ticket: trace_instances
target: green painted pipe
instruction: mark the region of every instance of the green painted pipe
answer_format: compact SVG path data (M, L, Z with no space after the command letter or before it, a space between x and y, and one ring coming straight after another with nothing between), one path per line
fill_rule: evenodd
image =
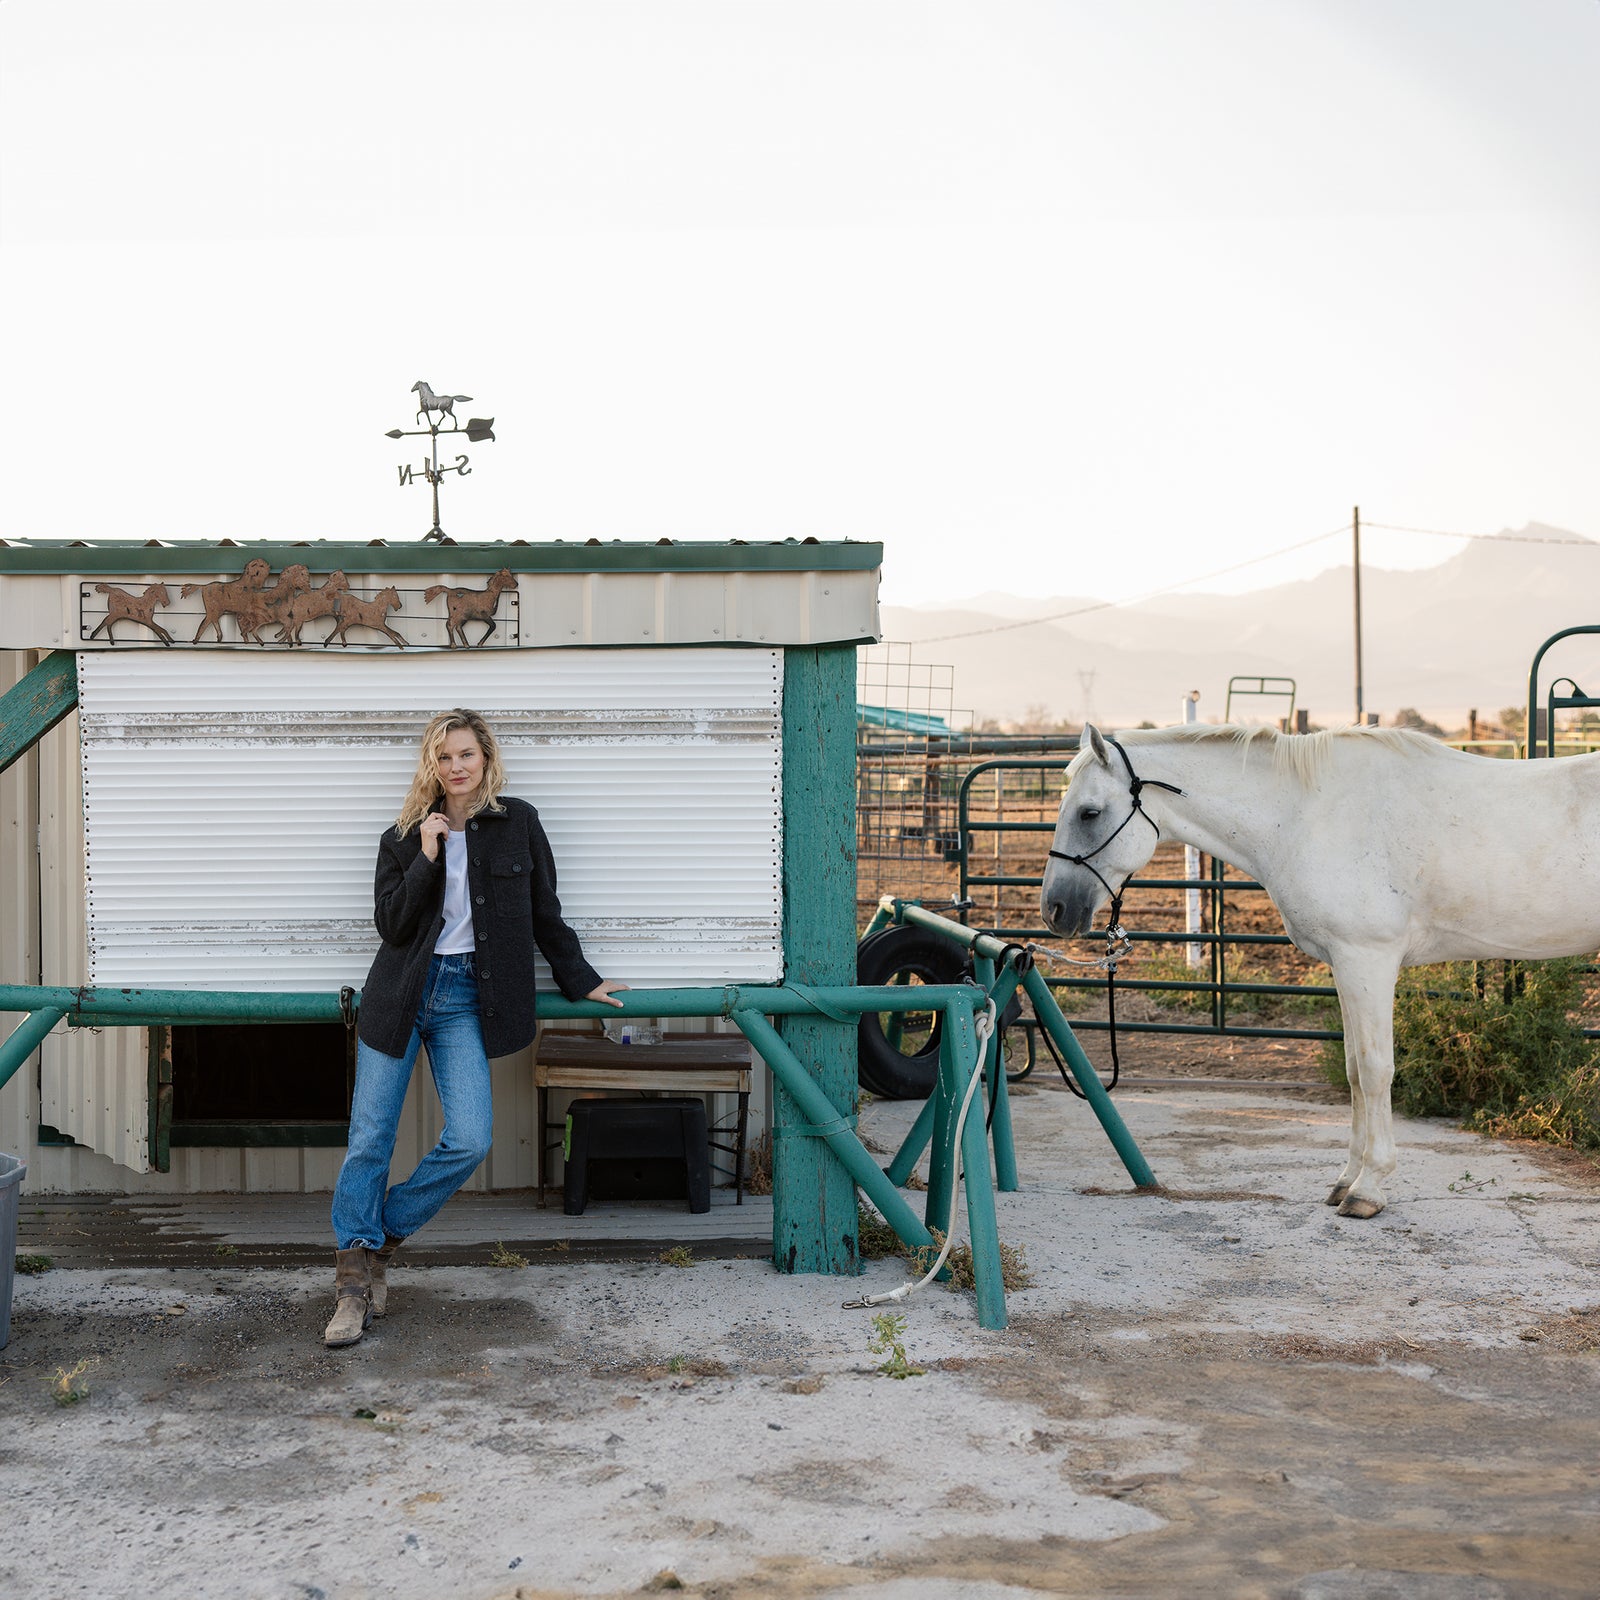
M76 657L72 652L59 650L51 653L0 697L0 771L4 771L74 709L78 700Z
M0 1087L4 1086L30 1057L43 1039L65 1014L61 1008L45 1007L33 1011L15 1027L0 1047Z
M936 1103L938 1096L936 1090L926 1098L913 1125L887 1170L890 1181L898 1187L903 1187L932 1137Z
M971 986L957 985L798 988L754 985L697 988L637 989L621 993L622 1008L591 1001L568 1001L558 995L539 995L536 1012L542 1020L629 1017L671 1017L732 1016L738 1009L771 1015L825 1015L831 1010L853 1017L868 1011L926 1011L954 1001L971 1005L982 998ZM105 1025L126 1018L260 1022L322 1022L342 1020L338 993L234 991L0 985L0 1013L31 1011L50 1005L72 1014L86 1025Z
M1004 959L1008 950L1016 948L1014 944L932 913L912 902L894 901L896 917L901 923L926 928L972 950L975 955L998 961Z
M993 961L989 957L975 956L975 973L995 1008L997 1026L987 1041L984 1062L986 1085L993 1107L993 1116L988 1125L993 1152L996 1188L1003 1192L1017 1192L1020 1187L1015 1154L1014 1134L998 1024L998 1018L1012 999L1021 977L1014 963L1008 960L996 979Z
M1002 1192L1016 1192L1020 1187L1015 1158L1014 1139L1008 1095L996 1037L990 1042L986 1068L1000 1073L992 1132L997 1186ZM937 1089L924 1102L912 1126L887 1170L891 1181L902 1188L934 1135L938 1096ZM986 998L995 1001L997 1012L1005 1007L1020 982L1020 974L1009 960L996 982L993 978L993 962L987 957L977 957L974 964L980 983L990 980Z
M841 1115L767 1019L755 1010L735 1011L732 1019L764 1059L812 1126L826 1130L817 1136L822 1137L858 1186L870 1199L903 1242L913 1250L933 1245L932 1237Z
M1158 1186L1153 1173L1105 1090L1091 1064L1059 1009L1040 969L1036 965L1024 976L1024 986L1033 1003L1037 1019L1053 1039L1137 1187L1152 1188Z
M966 1192L969 1245L972 1252L979 1327L997 1330L1007 1327L1007 1314L993 1185L980 1086L961 1131L961 1151ZM984 1070L971 1013L957 1006L949 1006L944 1013L963 1095L972 1075L981 1075Z

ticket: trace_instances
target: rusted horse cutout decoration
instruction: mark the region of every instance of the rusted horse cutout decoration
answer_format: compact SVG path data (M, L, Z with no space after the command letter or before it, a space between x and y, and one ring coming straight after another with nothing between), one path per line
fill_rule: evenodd
M169 591L164 583L152 583L139 595L134 595L123 589L105 584L95 584L95 591L108 597L108 613L88 636L92 641L104 628L109 643L116 645L114 626L119 621L136 623L152 630L166 647L174 643L172 635L153 618L154 609L170 604Z
M418 394L420 408L416 415L418 420L422 420L427 413L438 411L442 416L447 415L454 419L453 406L455 402L470 402L473 397L464 395L436 395L425 381L420 380L412 386L412 392Z
M181 597L186 598L198 592L201 596L204 608L204 618L192 641L197 644L208 628L215 630L217 643L223 643L220 621L224 616L234 616L239 622L242 637L247 637L244 618L254 615L255 608L259 605L260 593L270 573L270 566L264 559L254 558L247 563L241 576L237 579L204 584L188 583L181 588Z
M280 603L275 600L271 603L278 622L277 640L290 646L301 645L301 630L310 622L321 618L337 616L341 600L349 591L348 579L343 571L333 571L320 587L289 595ZM326 645L337 627L321 641Z
M465 623L474 620L484 621L487 625L476 646L481 647L496 628L495 616L501 593L516 586L516 579L508 569L502 568L491 577L485 590L481 591L436 584L425 591L424 600L430 603L442 595L447 597L447 635L450 648L471 648L465 634Z
M387 622L387 612L400 609L401 601L396 587L391 585L378 592L372 599L364 599L348 592L341 596L338 608L338 624L323 643L328 645L336 639L343 645L348 645L347 630L352 627L363 627L384 633L397 646L404 648L406 642Z

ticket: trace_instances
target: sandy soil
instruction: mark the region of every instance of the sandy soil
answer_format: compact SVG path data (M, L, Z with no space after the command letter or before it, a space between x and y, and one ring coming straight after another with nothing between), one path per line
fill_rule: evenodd
M328 1353L316 1341L331 1304L323 1273L288 1271L58 1271L18 1280L13 1338L0 1362L0 1591L11 1600L162 1593L297 1600L643 1594L963 1600L1039 1595L1450 1600L1594 1595L1599 1566L1600 1191L1587 1164L1542 1165L1537 1152L1409 1121L1387 1212L1367 1224L1340 1219L1320 1203L1346 1144L1345 1109L1288 1094L1176 1089L1122 1095L1122 1111L1168 1193L1136 1196L1084 1105L1042 1078L1016 1105L1024 1190L1000 1198L1002 1237L1026 1250L1034 1285L1012 1292L1007 1331L978 1330L969 1297L934 1288L907 1307L906 1349L927 1375L896 1382L874 1371L868 1314L840 1307L864 1282L781 1276L760 1261L397 1270L392 1314L357 1348ZM875 1104L864 1119L873 1141L892 1148L914 1108ZM83 1360L90 1394L57 1407L49 1380ZM871 1263L869 1290L901 1281L900 1262Z

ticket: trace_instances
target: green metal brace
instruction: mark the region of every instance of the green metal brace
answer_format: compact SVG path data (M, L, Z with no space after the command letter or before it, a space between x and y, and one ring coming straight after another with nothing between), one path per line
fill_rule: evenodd
M78 700L76 657L69 651L54 651L0 697L0 773L5 770L74 709Z

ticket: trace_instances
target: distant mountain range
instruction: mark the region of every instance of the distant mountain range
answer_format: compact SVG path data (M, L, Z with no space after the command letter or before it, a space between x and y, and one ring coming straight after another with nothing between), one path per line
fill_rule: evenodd
M1091 597L1025 598L991 591L964 603L883 608L885 639L914 643L913 660L953 665L955 707L1013 722L1042 706L1051 717L1077 720L1087 714L1113 725L1178 720L1182 696L1199 688L1201 721L1221 721L1230 675L1292 676L1313 722L1328 725L1351 721L1354 711L1351 570L1343 566L1308 580L1239 595L1178 595L995 632L1001 625L1091 607ZM1492 719L1503 706L1525 704L1530 658L1547 637L1567 626L1600 622L1600 543L1533 523L1471 544L1432 569L1396 571L1362 565L1365 707L1389 720L1400 707L1412 707L1449 729L1464 725L1469 707ZM1568 674L1600 696L1600 639L1557 645L1541 674ZM1581 540L1581 545L1525 542L1540 539Z

